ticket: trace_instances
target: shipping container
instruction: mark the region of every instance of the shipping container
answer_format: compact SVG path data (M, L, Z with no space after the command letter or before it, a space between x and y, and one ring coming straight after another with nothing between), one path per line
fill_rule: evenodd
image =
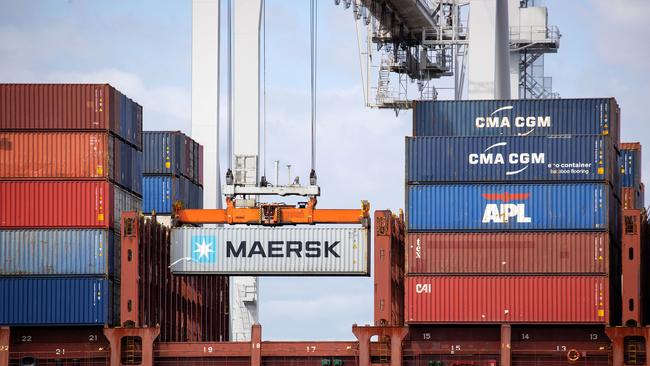
M615 98L599 98L595 99L542 99L520 100L477 100L455 101L423 101L414 103L413 136L537 136L560 135L607 135L612 137L615 144L619 143L620 129L620 111Z
M622 178L622 183L623 187L627 187L638 188L641 183L642 177L642 156L640 143L622 143L620 150L620 170Z
M110 131L138 148L142 148L142 107L128 98L108 84L0 84L0 130L73 130L77 131L92 130Z
M609 279L605 276L407 276L405 285L406 297L406 322L411 323L603 323L608 324L610 315L609 302Z
M619 187L619 175L616 168L618 156L611 138L600 136L582 136L480 137L406 137L406 148L407 182L412 183L449 182L550 181L610 181L615 187Z
M276 228L258 227L227 227L217 228L184 227L171 229L171 272L176 273L206 273L260 275L369 275L369 232L368 228L352 227L280 227Z
M145 131L144 162L144 174L149 175L164 175L169 174L183 176L187 178L196 184L202 185L202 169L203 147L187 136L179 131Z
M22 182L10 181L1 181L0 186L0 228L113 228L119 233L121 211L140 211L142 199L108 182L82 181L66 181L46 182L26 181Z
M154 211L159 214L171 214L173 203L177 201L183 202L183 208L192 208L196 209L203 208L203 188L184 177L180 176L174 176L168 175L164 176L143 176L143 212L148 214Z
M53 180L84 179L108 179L137 194L141 194L141 165L142 153L132 146L105 132L0 132L0 180Z
M618 221L620 204L609 185L600 183L578 183L574 184L479 184L457 185L415 185L407 187L407 229L413 231L462 231L503 230L609 230L615 233L620 225Z
M47 326L52 325L112 325L114 320L113 301L118 300L113 297L116 286L109 279L86 277L79 278L61 277L0 277L0 325L20 326L29 325Z
M103 229L53 229L38 229L34 230L0 230L0 276L30 276L34 275L77 276L101 276L119 278L120 252L120 238L111 231Z
M609 233L599 232L523 232L519 233L407 233L407 248L406 271L411 274L505 274L578 273L605 274L609 273L610 247Z

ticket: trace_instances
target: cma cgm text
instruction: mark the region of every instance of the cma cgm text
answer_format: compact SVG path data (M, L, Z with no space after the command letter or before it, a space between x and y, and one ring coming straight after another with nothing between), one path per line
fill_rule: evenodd
M506 116L492 116L490 117L477 117L475 120L475 126L478 128L506 128L515 127L522 128L526 127L531 128L551 128L551 117L549 116L516 117L512 119Z

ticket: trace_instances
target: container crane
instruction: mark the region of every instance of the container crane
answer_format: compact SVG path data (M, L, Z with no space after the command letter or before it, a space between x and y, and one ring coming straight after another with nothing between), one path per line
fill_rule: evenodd
M308 184L303 186L296 181L287 185L271 184L267 181L265 171L260 169L260 145L264 143L260 135L261 122L260 73L260 31L263 24L264 0L228 0L228 56L229 63L228 78L228 164L225 184L220 188L219 171L218 123L219 101L219 0L193 0L192 57L192 137L205 146L205 162L213 162L204 168L204 210L194 210L178 208L173 217L175 225L220 224L274 226L305 224L359 224L369 228L369 204L364 201L358 209L316 209L320 188L317 184L314 143L316 115L315 105L316 91L316 0L311 0L311 163ZM257 323L257 281L255 277L233 277L231 284L231 340L237 341L250 339L251 324ZM293 205L275 202L263 203L258 199L262 197L304 196L308 201ZM220 189L225 197L226 207L221 209Z

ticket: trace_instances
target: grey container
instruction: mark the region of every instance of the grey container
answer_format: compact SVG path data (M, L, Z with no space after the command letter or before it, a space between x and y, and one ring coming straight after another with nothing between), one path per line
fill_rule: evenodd
M350 275L368 276L370 271L369 241L369 230L361 227L280 227L276 228L244 227L203 228L198 227L172 228L171 241L171 273L206 273L240 275L318 275L323 276Z

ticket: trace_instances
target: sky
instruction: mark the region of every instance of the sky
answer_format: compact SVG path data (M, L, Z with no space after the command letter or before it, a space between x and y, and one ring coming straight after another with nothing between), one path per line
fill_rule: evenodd
M180 130L190 133L191 31L191 0L162 1L38 0L0 0L0 82L78 82L111 83L144 107L144 128L150 130ZM411 133L411 112L401 112L397 118L392 111L369 109L364 106L355 28L351 9L346 10L328 0L319 3L319 32L316 166L322 193L318 203L320 208L357 208L362 199L369 200L372 208L398 210L404 206L404 136ZM646 18L650 11L650 2L643 0L577 0L573 1L547 0L543 2L549 9L549 24L558 26L562 34L560 51L545 58L545 75L553 77L553 89L563 97L616 97L622 109L622 139L650 146L650 127L646 108L649 95L650 24ZM292 171L306 183L309 166L309 13L307 0L267 0L267 169L272 172L274 159L292 166ZM373 323L373 278L295 278L273 277L260 279L260 321L263 327L263 338L270 340L352 340L351 325ZM225 141L222 133L221 167L225 166ZM644 161L644 179L650 172L650 158ZM225 108L221 108L221 117L224 122Z

